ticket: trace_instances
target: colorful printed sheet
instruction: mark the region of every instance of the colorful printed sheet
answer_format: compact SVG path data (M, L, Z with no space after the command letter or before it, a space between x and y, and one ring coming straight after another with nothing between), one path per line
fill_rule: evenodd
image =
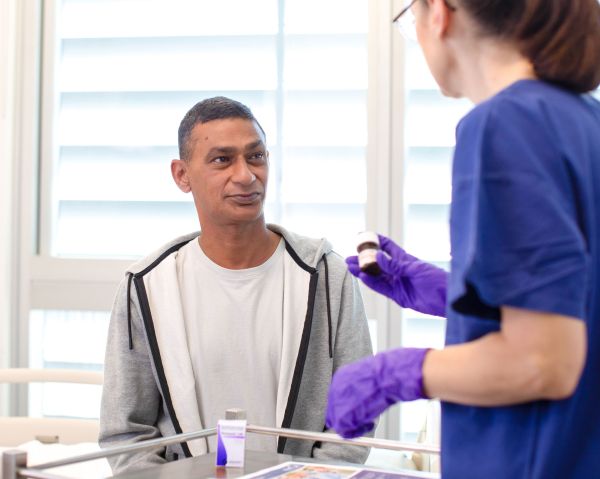
M335 466L319 464L292 462L286 462L273 467L250 474L242 477L249 479L344 479L348 478L357 479L409 479L417 477L429 477L431 476L410 475L394 472L390 472L358 468L353 467Z

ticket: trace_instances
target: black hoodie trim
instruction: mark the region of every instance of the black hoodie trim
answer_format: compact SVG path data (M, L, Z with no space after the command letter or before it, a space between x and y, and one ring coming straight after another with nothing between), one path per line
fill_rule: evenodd
M131 275L139 297L142 318L144 322L150 347L166 406L175 430L178 434L182 433L181 427L177 418L172 401L161 358L144 282L143 277L167 257L195 238L177 244L164 251L161 255L142 271ZM290 427L297 402L309 345L319 273L316 268L310 266L302 260L288 242L284 239L286 250L298 265L310 274L309 291L306 314L301 341L283 421L281 427L286 428ZM323 254L326 278L326 293L329 335L329 347L330 357L332 357L332 332L329 291L328 268L326 258ZM282 453L286 444L286 438L280 437L278 443L278 452ZM182 442L181 446L186 457L193 457L186 442ZM131 280L128 280L128 297L130 294ZM128 321L131 322L131 311L128 307ZM132 346L131 328L129 328L130 344Z
M181 434L182 430L175 412L161 358L145 286L143 280L143 276L154 268L168 256L179 249L184 245L195 239L195 238L179 243L171 247L164 252L146 268L138 273L130 274L128 281L128 306L127 310L128 318L128 329L130 350L133 346L131 323L131 308L130 304L131 288L132 281L135 286L139 301L142 319L143 320L150 349L153 359L165 403L174 428L177 434ZM182 442L181 446L186 457L193 457L186 442Z
M328 341L329 357L333 359L332 327L332 318L331 313L329 279L328 263L326 258L326 254L322 254L322 258L324 263L325 273L325 280L326 300L327 308L328 330ZM295 251L287 241L285 240L286 250L298 265L306 271L312 274L318 271L314 268L302 261Z
M140 302L141 313L146 330L150 349L154 362L157 374L166 406L176 433L181 434L182 430L175 412L161 358L147 295L143 278L141 274L135 274L133 280ZM186 442L182 442L181 446L186 457L193 457Z
M283 421L282 420L281 428L290 428L298 398L304 368L308 351L316 293L318 281L318 274L317 269L310 266L303 261L289 243L285 241L286 250L298 265L303 269L311 274L306 316L299 350L293 376ZM328 333L330 357L332 357L332 331L330 307L328 267L325 253L323 255L325 270L325 277L326 295L328 318ZM278 453L283 453L287 440L285 437L279 437L277 449Z
M332 327L331 305L330 296L328 263L327 261L326 252L322 256L325 272L325 280L326 302L327 308L328 330L328 344L329 356L332 360L333 356ZM298 265L308 272L312 274L318 271L314 268L303 262L295 251L288 242L284 239L286 247L286 250Z
M322 257L324 263L325 275L326 302L327 309L328 329L328 336L329 356L331 360L333 357L332 334L332 322L331 311L330 298L329 277L328 264L327 259L325 253Z
M128 273L127 292L127 316L128 326L129 346L129 350L133 350L132 322L131 309L131 285L133 277L132 273Z
M183 246L197 239L199 237L195 235L195 237L174 245L168 249L164 251L161 255L148 266L143 270L135 274L136 277L140 277L143 276L153 269L167 257L179 249Z
M150 271L163 260L168 256L179 249L186 244L197 238L197 236L189 240L176 244L164 252L154 261L150 265L140 272L136 273L129 273L127 288L127 319L128 323L129 345L129 349L133 350L132 324L131 309L131 283L133 277L141 277Z
M307 310L299 351L293 375L291 387L285 412L281 427L284 428L289 428L291 424L299 393L301 381L308 351L309 340L312 327L312 322L318 276L318 271L311 274L309 286L309 294ZM279 437L277 452L283 454L287 438L283 437Z
M284 238L286 250L294 260L301 268L310 273L313 274L317 272L317 269L310 266L303 261L302 260L288 242Z

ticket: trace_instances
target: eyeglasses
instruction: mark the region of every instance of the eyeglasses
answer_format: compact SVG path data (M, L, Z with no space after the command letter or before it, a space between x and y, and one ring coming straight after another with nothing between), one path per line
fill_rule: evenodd
M393 20L393 23L404 37L411 40L417 41L416 28L416 20L411 7L419 0L412 0L408 5L403 8ZM456 11L456 7L452 5L446 0L443 0L449 10Z
M412 0L409 4L405 6L393 20L393 23L404 38L415 41L417 40L416 29L416 20L411 8L418 0Z

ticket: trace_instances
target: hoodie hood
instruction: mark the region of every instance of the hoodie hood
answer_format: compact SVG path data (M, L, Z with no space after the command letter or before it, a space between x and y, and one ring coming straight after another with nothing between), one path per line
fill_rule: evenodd
M101 443L105 446L138 441L144 437L160 435L166 436L198 429L193 409L197 401L189 381L181 381L183 368L188 369L188 359L185 353L185 328L181 327L181 298L178 292L176 263L177 250L199 237L196 232L175 239L129 267L127 275L121 282L111 317L105 369L106 379L101 426ZM371 353L368 329L357 281L348 271L343 258L333 252L330 243L322 239L311 239L292 233L276 225L268 225L269 229L284 237L286 251L284 255L284 307L281 312L288 331L281 339L286 352L280 368L280 385L277 389L278 406L276 424L284 427L323 432L328 391L333 371L339 367ZM313 443L300 440L279 438L278 452L326 460L341 460L351 462L364 462L367 452L362 450L356 455L356 446ZM197 453L191 442L167 447L164 451L149 458L137 456L128 463L153 465L153 461L171 460ZM147 397L156 397L161 407Z
M308 266L316 269L319 262L322 260L323 256L329 254L332 250L332 245L324 238L311 238L293 233L278 225L272 224L267 224L268 229L282 236L301 260Z
M311 238L293 233L278 225L274 224L268 224L267 228L283 237L285 241L301 261L307 266L312 269L316 269L319 262L326 255L332 251L332 245L324 238ZM197 231L179 237L165 244L146 257L132 264L126 271L127 274L138 274L150 267L165 256L169 254L174 250L198 237L202 233Z
M268 223L267 228L283 237L286 244L286 250L294 259L299 266L310 274L315 280L318 276L317 271L319 262L323 261L327 312L329 357L333 358L332 322L328 264L326 256L332 251L332 245L324 238L318 239L310 238L290 232L278 225ZM127 315L129 342L129 349L134 350L131 315L131 293L133 277L142 276L153 268L165 258L178 250L184 245L198 237L202 232L194 232L177 238L166 244L148 256L130 266L126 272L127 278Z

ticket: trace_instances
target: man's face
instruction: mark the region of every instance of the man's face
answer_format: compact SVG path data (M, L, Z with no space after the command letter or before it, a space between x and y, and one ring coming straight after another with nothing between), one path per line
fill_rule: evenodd
M172 174L180 189L186 193L191 190L202 228L210 225L237 225L262 220L264 202L268 178L268 155L263 134L254 121L243 119L234 118L211 121L196 125L192 131L189 141L190 157L187 161L181 160L172 160Z

